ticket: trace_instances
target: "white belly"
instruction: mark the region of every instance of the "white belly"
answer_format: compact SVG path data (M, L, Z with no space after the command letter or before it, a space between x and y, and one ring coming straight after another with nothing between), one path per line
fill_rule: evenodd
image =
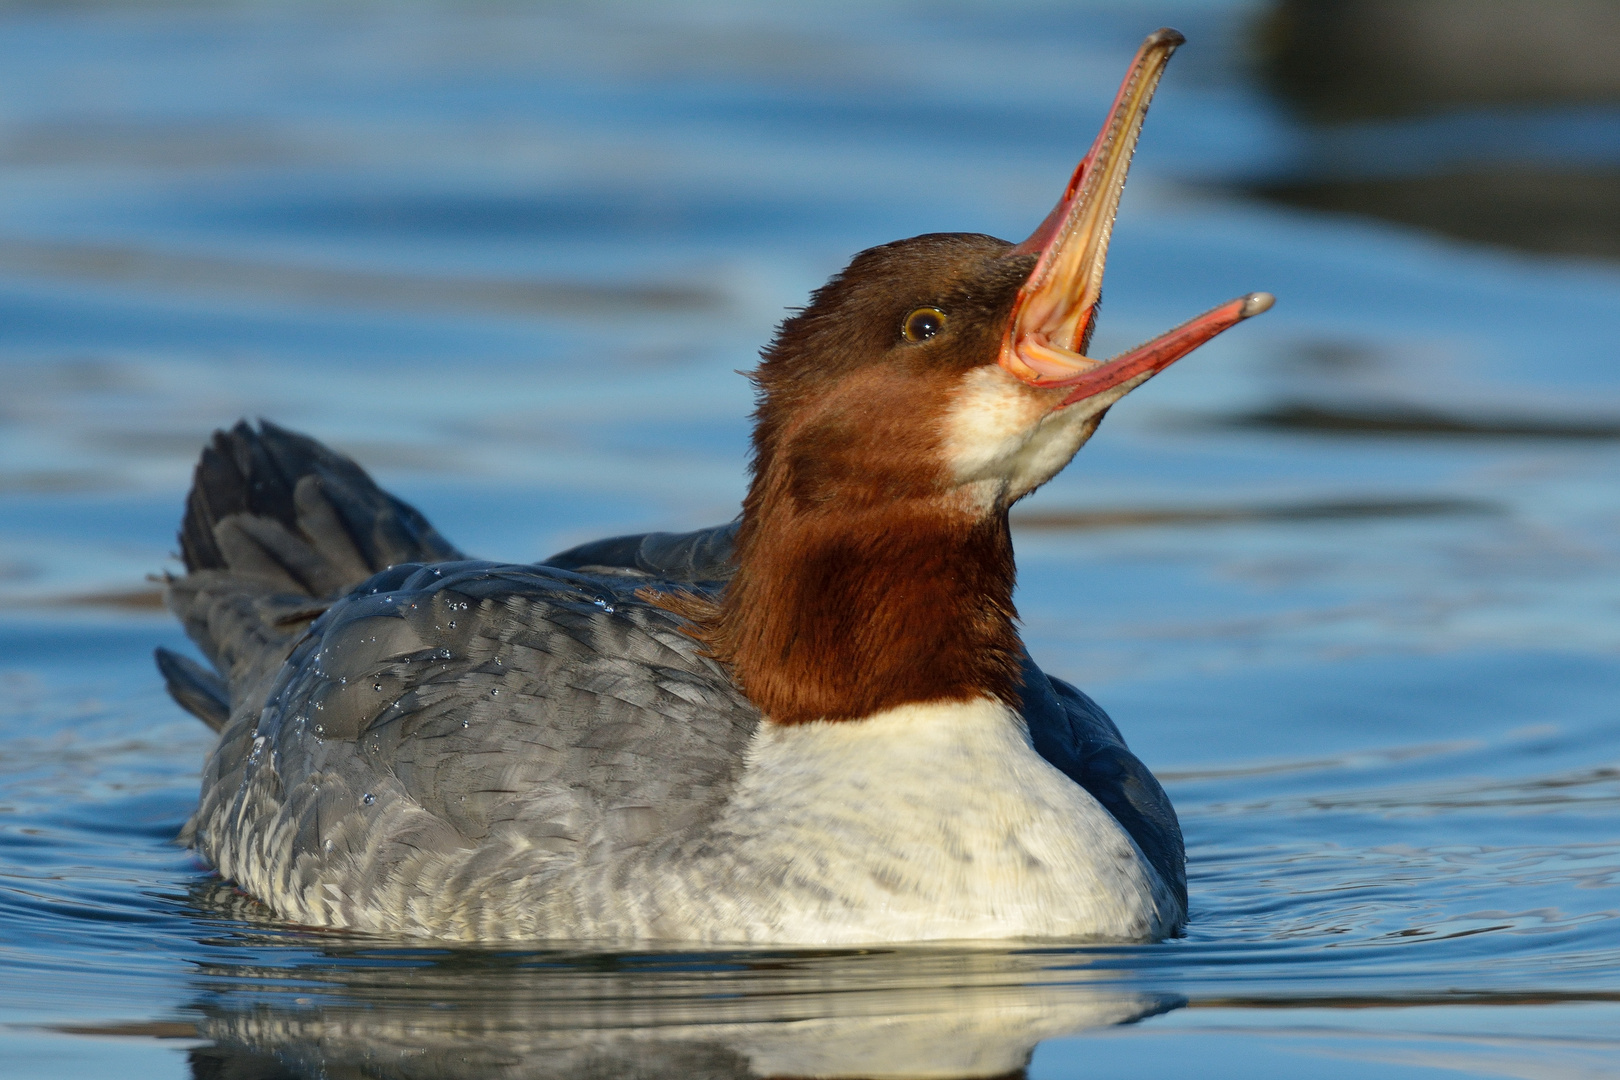
M1094 798L1035 753L1021 716L996 701L904 706L860 721L794 726L761 725L738 789L700 841L651 853L657 894L649 919L633 929L651 936L830 944L882 941L1040 937L1089 937L1138 941L1173 934L1185 917L1182 907L1127 833Z

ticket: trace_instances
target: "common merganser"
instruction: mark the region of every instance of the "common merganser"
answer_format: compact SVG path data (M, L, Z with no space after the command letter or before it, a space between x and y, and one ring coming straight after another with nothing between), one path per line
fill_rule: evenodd
M215 670L160 649L159 662L176 700L220 730L186 839L223 874L288 920L453 939L566 939L830 944L909 940L1078 937L1144 941L1177 933L1187 915L1183 841L1169 799L1099 706L1031 661L1016 631L1008 508L1062 470L1117 400L1212 336L1271 305L1263 292L1236 299L1106 363L1087 358L1111 227L1149 100L1181 35L1165 28L1143 42L1098 137L1051 214L1023 244L970 234L929 234L863 251L781 327L760 363L751 486L737 522L704 531L604 539L527 566L470 560L344 456L266 422L217 433L198 464L180 536L186 575L169 580L168 602Z

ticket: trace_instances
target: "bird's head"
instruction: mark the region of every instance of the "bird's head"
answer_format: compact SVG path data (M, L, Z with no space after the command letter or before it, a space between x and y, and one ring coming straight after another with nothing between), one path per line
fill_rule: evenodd
M1136 387L1224 329L1271 306L1268 293L1239 297L1109 362L1085 356L1096 321L1109 239L1129 166L1153 92L1182 35L1168 28L1149 35L1136 55L1095 144L1078 166L1057 205L1031 236L1019 245L977 234L930 234L863 251L781 327L755 375L761 391L755 438L756 492L792 506L792 512L845 511L917 498L977 517L998 513L1057 474L1092 434L1108 408Z
M1015 572L1006 508L1060 472L1118 399L1217 333L1271 305L1266 293L1240 297L1108 362L1087 358L1111 229L1144 115L1179 33L1162 29L1143 42L1100 134L1049 216L1023 244L963 233L919 236L862 252L781 327L758 369L754 473L737 538L737 571L719 602L690 593L660 601L691 619L693 630L766 716L780 724L857 719L912 702L989 698L1015 705L1020 699L1022 649L1012 600Z

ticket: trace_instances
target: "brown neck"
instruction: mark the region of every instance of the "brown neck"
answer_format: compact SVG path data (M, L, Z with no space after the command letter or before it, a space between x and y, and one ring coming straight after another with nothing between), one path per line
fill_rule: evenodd
M908 703L991 697L1018 707L1021 651L1012 599L1015 571L1006 516L972 517L928 499L902 499L849 510L808 509L791 498L762 498L757 485L747 504L738 543L739 570L719 605L682 605L714 657L730 665L740 687L768 718L780 724L855 719Z

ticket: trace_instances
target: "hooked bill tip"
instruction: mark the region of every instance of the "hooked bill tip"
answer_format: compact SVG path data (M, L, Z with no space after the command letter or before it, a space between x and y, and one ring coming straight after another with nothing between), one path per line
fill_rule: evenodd
M1185 43L1186 39L1184 35L1175 29L1167 27L1162 27L1148 36L1144 45L1168 44L1172 49Z
M1274 295L1266 292L1256 292L1247 295L1240 311L1240 318L1246 319L1267 311L1272 307L1275 301Z

